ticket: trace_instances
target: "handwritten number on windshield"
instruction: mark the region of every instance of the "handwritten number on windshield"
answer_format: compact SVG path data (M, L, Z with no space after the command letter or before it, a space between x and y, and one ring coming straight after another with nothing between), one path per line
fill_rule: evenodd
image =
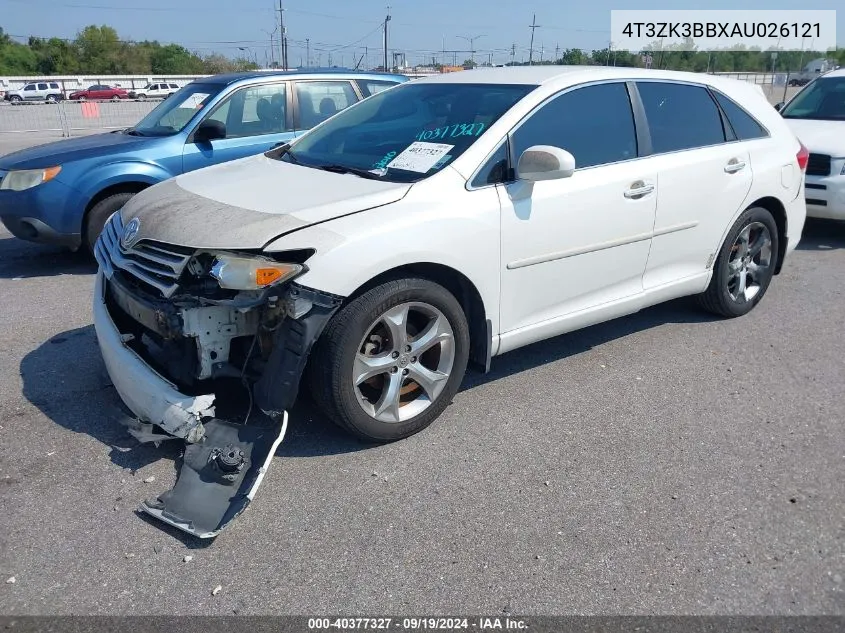
M479 122L470 124L462 123L444 126L433 130L426 130L419 133L416 137L416 141L425 141L465 136L476 137L480 136L484 129L485 125Z

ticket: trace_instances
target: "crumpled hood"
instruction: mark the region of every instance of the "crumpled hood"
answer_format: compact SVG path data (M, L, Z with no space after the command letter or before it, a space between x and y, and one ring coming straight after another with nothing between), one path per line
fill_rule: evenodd
M348 174L339 174L283 162L259 155L210 167L176 177L145 190L135 196L122 208L121 215L124 225L137 217L140 223L138 239L148 239L195 248L244 249L259 249L281 235L317 223L396 202L406 194L412 185L371 180Z
M66 139L13 152L0 158L0 169L35 169L66 164L75 160L90 158L96 156L105 158L112 154L145 149L153 143L161 142L160 138L140 137L117 132L98 134Z
M790 119L785 120L793 132L809 151L813 153L827 154L837 158L845 157L845 121L835 121L800 119Z

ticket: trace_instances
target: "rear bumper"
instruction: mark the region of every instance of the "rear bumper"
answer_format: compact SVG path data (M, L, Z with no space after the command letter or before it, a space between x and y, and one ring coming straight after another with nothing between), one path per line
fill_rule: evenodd
M193 442L199 441L204 434L203 419L214 417L214 393L192 397L179 392L174 385L156 372L133 351L125 345L123 337L111 317L105 302L103 272L97 272L93 304L94 325L101 353L110 378L122 400L141 422L155 424L171 435Z

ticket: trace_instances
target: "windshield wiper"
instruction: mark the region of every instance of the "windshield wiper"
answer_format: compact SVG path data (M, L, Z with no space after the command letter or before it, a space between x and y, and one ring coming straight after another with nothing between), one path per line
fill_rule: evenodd
M359 168L336 164L330 164L328 165L315 165L316 168L330 172L343 174L350 173L366 179L380 180L382 176L365 169Z
M124 130L125 134L129 135L142 137L147 136L134 128L128 128Z
M292 152L290 142L281 142L265 153L265 156L277 160L281 160L282 156L286 155L291 163L299 163L299 161Z

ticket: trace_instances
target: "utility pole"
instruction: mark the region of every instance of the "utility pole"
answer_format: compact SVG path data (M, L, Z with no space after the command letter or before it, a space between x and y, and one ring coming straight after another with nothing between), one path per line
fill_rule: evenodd
M528 60L529 65L533 65L533 49L534 37L536 28L538 28L541 26L536 24L536 14L533 15L532 24L530 25L531 31L531 37L529 53L529 62Z
M516 44L514 43L512 44L511 53L511 65L512 67L515 63Z
M540 55L541 55L540 59L541 65L544 61L544 45L545 44L541 43L541 48Z
M560 48L559 44L556 44L555 53L555 60L553 61L557 62L560 58Z
M383 42L383 46L384 68L385 72L389 72L388 69L388 24L391 18L390 13L390 5L387 8L387 14L384 23Z
M489 54L489 66L492 67L493 65L493 54L491 51Z
M283 70L286 70L288 66L287 53L287 42L286 31L284 25L283 13L282 0L279 0L280 35L279 40L279 51L280 63Z
M485 36L483 35L477 35L475 36L457 36L461 39L464 39L470 43L470 48L472 65L475 66L474 57L475 50L474 45L474 41L480 38Z
M306 38L306 67L310 67L310 38Z

